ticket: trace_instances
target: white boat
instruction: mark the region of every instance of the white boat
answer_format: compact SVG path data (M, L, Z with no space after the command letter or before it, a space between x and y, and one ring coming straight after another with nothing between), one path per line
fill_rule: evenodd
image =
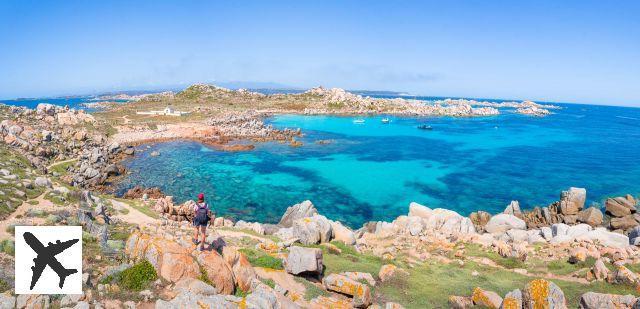
M388 118L382 118L381 122L384 124L386 124L390 123L390 119Z
M357 119L353 120L353 123L356 124L364 124L365 122L365 120L363 119Z

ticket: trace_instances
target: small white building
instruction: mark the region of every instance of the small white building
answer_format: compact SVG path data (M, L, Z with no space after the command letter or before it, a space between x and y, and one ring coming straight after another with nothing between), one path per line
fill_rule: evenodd
M170 116L180 116L188 114L188 112L179 111L175 111L171 106L167 106L164 110L160 111L152 111L140 112L136 112L136 114L143 115L151 115Z

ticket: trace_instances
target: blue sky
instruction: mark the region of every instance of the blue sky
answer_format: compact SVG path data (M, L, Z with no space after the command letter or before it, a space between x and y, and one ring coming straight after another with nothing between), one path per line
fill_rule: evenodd
M526 99L600 104L640 106L640 1L271 1L0 1L0 98L26 97L88 93L113 90L153 89L205 82L244 81L270 83L304 88L319 85L351 89L394 90L426 95Z

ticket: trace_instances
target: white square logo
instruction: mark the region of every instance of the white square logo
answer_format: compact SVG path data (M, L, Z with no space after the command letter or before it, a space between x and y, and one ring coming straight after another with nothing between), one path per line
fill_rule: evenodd
M82 294L82 226L15 226L15 294Z

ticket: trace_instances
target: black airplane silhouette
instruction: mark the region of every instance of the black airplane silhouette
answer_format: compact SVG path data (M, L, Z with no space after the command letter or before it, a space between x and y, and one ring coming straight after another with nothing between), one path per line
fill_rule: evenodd
M32 290L37 282L46 266L49 265L57 274L60 279L59 283L59 287L62 288L66 277L72 274L77 273L78 269L65 269L54 256L64 251L79 241L79 239L74 239L63 242L57 240L55 244L49 242L46 248L31 232L25 232L23 236L27 244L37 253L37 257L33 260L35 265L31 267L33 272L30 290Z

